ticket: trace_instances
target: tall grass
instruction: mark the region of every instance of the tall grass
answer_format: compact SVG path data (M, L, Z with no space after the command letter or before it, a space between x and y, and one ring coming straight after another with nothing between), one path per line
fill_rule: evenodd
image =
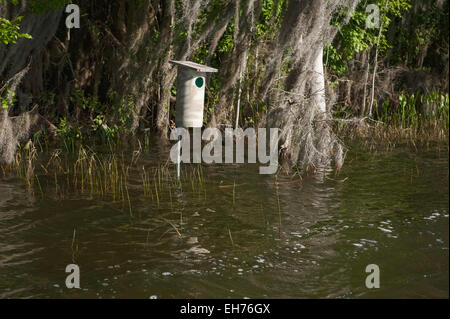
M173 195L189 185L192 190L192 194L200 198L206 193L206 185L201 165L192 166L184 165L182 173L182 179L178 180L172 169L176 167L168 162L156 166L145 164L140 159L143 148L139 147L128 157L124 154L111 153L101 154L86 146L79 145L75 154L71 151L67 153L58 148L49 154L45 151L38 153L33 143L29 142L26 146L20 147L17 152L15 162L11 165L0 165L3 175L13 174L22 179L31 191L37 190L43 197L54 197L54 199L63 199L67 197L85 195L105 200L111 204L118 203L122 205L122 210L132 218L135 216L133 209L133 198L140 198L149 201L155 208L168 207L172 212L176 209ZM142 184L137 187L131 185L140 179Z
M436 91L431 92L419 95L420 94L399 94L398 101L398 105L392 104L390 100L386 98L381 107L376 110L376 118L387 124L405 129L418 129L421 125L432 124L448 129L449 125L449 94L440 94Z
M337 130L339 135L351 140L358 138L363 138L365 142L371 147L377 147L392 148L399 144L407 144L417 149L421 146L439 145L443 142L448 142L449 126L449 97L448 92L444 94L434 90L433 92L421 94L410 94L400 93L395 100L387 99L379 106L375 108L375 112L372 118L337 118ZM340 116L349 114L341 110L334 114Z

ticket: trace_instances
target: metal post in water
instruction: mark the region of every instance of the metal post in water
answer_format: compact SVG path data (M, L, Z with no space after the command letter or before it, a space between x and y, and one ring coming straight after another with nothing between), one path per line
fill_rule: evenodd
M177 177L179 181L180 179L180 166L181 158L180 160L181 152L181 137L182 136L178 135L178 140L177 145L178 143L177 150Z

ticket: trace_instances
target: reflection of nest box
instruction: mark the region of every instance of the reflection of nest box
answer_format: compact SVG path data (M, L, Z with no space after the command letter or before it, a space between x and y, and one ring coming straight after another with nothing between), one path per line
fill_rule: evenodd
M175 61L171 60L169 62L178 66L176 102L176 118L175 122L177 127L183 127L187 128L192 127L202 127L203 123L204 102L205 88L205 77L207 73L217 72L217 69L188 61Z

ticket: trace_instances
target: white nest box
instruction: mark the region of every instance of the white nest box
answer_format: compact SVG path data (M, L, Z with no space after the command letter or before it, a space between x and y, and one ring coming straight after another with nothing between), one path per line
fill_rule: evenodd
M217 69L213 68L189 61L175 61L171 60L170 63L177 65L178 69L177 78L176 109L176 116L175 123L177 127L183 127L187 128L192 127L202 127L203 122L205 87L206 83L205 81L206 73L210 73L217 72Z

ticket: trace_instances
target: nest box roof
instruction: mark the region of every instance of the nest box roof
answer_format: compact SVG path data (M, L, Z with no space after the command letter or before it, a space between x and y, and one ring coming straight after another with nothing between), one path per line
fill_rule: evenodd
M218 72L218 69L217 69L207 66L193 62L189 61L178 61L170 60L169 63L175 64L175 65L192 69L198 72L205 72L209 73Z

